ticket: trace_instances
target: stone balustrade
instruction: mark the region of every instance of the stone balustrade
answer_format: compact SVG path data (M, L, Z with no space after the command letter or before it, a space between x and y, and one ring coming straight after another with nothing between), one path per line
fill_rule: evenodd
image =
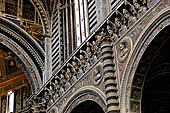
M85 74L100 60L101 60L102 54L101 46L103 42L108 41L112 43L113 44L120 39L121 39L124 34L144 15L156 2L155 0L154 1L150 0L131 0L133 1L128 0L124 0L118 8L110 13L108 16L98 28L95 32L90 35L81 45L81 46L77 48L73 54L71 54L67 61L62 65L60 69L55 72L54 73L54 74L40 90L38 94L36 94L32 100L34 106L31 108L34 108L34 112L40 113L39 112L45 113L47 109L51 108L54 104L55 102L59 100L61 96L65 94L72 86L74 84ZM121 57L122 59L123 57L123 53Z

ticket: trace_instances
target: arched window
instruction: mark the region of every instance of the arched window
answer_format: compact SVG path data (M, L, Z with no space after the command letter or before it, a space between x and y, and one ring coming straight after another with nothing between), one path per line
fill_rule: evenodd
M1 99L0 100L1 105L0 108L0 113L15 113L20 111L28 107L27 105L27 101L26 103L28 97L31 95L30 88L29 86L22 86L20 87L18 88L20 89L16 89L5 92L3 92L3 96L0 96ZM1 93L2 95L2 92Z
M7 98L8 106L7 111L8 109L8 113L13 113L14 111L14 92L13 91L9 91L7 94Z
M1 113L6 113L6 109L7 103L7 101L6 103L7 99L6 95L3 95L1 98Z

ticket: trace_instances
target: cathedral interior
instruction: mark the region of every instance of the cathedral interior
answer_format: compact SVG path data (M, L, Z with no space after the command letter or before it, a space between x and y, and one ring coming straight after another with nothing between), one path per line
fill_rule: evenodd
M170 0L0 0L0 113L170 113L170 46Z

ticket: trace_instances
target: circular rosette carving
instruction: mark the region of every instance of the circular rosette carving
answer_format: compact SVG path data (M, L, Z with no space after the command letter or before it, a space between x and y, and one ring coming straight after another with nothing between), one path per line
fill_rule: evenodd
M132 41L130 37L126 37L124 38L118 43L117 48L117 57L119 62L121 63L125 61L128 57L132 47Z
M99 85L101 82L103 78L103 69L101 64L97 65L94 69L93 76L93 80L95 85Z

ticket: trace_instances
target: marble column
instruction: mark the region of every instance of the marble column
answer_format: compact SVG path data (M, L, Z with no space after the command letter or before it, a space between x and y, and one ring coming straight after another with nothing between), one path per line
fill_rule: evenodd
M44 76L43 84L47 82L46 81L52 76L52 49L51 45L52 45L51 41L52 39L48 37L46 37L45 40L45 65L44 74L43 78Z
M115 66L112 47L111 41L105 41L104 43L103 41L102 48L102 53L103 67L104 73L103 73L105 85L106 96L107 108L107 113L118 113L120 112L119 107L118 95L117 92L118 94L117 82L115 72Z

